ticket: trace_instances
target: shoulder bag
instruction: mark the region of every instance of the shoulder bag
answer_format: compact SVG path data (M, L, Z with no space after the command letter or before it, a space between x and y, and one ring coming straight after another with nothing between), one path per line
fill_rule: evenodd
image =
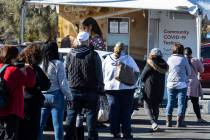
M115 79L123 83L124 84L132 86L132 85L136 84L137 80L138 76L137 78L138 72L136 72L133 68L128 65L124 63L119 60L115 62L117 63L116 66ZM113 60L112 57L111 59Z

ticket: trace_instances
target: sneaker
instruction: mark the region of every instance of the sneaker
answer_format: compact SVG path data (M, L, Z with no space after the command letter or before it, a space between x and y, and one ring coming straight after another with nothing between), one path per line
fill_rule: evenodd
M159 127L157 123L152 123L152 130L154 131L158 131Z

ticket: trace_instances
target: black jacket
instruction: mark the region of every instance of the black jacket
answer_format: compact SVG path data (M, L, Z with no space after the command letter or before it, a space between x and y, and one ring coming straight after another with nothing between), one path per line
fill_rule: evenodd
M34 87L26 88L25 89L24 99L26 100L27 99L36 100L34 101L40 102L41 105L44 100L44 97L41 91L45 91L49 89L51 85L50 81L46 75L38 65L32 65L34 71L36 76L36 83Z
M161 58L156 58L154 59L148 59L146 65L143 70L142 74L141 75L141 79L143 83L144 81L145 87L145 91L146 95L145 100L147 100L151 101L152 104L156 104L156 105L161 103L163 98L164 93L165 81L165 74L168 70L168 66L166 62Z
M103 81L102 66L101 61L99 56L91 47L85 46L79 46L76 48L72 49L70 53L67 56L66 63L66 67L67 77L69 81L70 88L82 90L91 90L101 92L103 92L103 85L104 87Z
M43 90L47 90L49 89L51 85L50 81L46 75L38 65L32 65L32 67L35 73L36 77L36 83L34 87L26 88L25 87L24 96L24 118L28 120L35 121L35 120L31 119L34 117L38 119L40 119L40 109L43 104L45 98L41 91Z

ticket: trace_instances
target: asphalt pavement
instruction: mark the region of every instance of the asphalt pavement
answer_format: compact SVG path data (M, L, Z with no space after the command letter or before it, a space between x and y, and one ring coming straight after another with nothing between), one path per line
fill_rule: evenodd
M145 114L143 108L138 111L136 111L132 117L132 128L134 137L133 140L210 140L210 115L208 114L202 114L203 118L207 121L205 124L197 124L195 114L188 114L185 119L186 121L187 127L185 128L175 128L176 118L177 117L173 117L173 127L171 128L166 128L165 126L165 122L164 109L160 108L160 117L158 123L160 127L160 132L152 132L151 130L151 126L148 120L148 116ZM109 127L105 128L99 128L99 140L110 140L113 138L112 137L109 132ZM52 130L50 131L45 131L45 134L46 140L54 140L53 135L54 134ZM87 136L87 132L85 132L85 136ZM113 139L116 140L121 140L119 139Z

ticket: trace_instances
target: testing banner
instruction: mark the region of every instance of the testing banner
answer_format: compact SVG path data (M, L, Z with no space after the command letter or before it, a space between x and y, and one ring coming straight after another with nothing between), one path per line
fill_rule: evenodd
M197 41L196 24L196 20L195 18L189 19L184 19L184 17L178 17L178 16L170 18L167 13L163 13L160 19L159 28L159 46L163 53L164 59L168 60L167 59L172 53L172 47L174 43L181 43L185 47L189 47L192 49L194 57L197 53Z

